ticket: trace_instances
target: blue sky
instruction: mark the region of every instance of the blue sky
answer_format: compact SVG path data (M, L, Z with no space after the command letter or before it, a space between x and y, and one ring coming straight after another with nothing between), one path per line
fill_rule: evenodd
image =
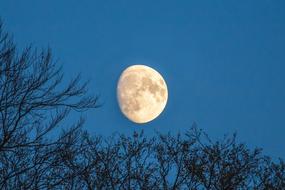
M246 143L252 147L257 146L264 148L264 152L274 157L285 157L285 84L285 1L279 0L272 1L266 0L239 1L227 0L212 1L208 0L195 1L187 0L174 1L166 0L146 0L142 1L134 0L85 0L79 1L71 0L65 1L51 0L47 1L31 0L23 1L9 0L0 2L0 14L7 30L12 33L17 45L21 48L31 44L37 47L43 48L50 47L59 63L63 64L67 79L80 71L84 79L91 79L90 92L100 95L100 100L104 103L103 107L86 113L87 121L85 126L91 133L106 135L116 132L130 134L134 130L144 129L147 134L152 135L155 131L164 132L183 132L191 127L194 121L206 132L214 138L220 138L225 134L237 132L239 140ZM143 64L153 67L164 76L169 88L169 101L165 110L160 117L152 122L142 125L135 124L129 121L120 113L116 99L116 85L121 72L128 66L134 64Z

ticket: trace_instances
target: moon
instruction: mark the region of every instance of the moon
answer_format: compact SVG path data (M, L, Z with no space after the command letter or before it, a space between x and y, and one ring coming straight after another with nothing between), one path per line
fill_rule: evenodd
M155 70L150 67L143 65L132 65L124 70L121 75L118 82L117 89L117 95L119 106L123 114L130 120L136 123L146 123L153 120L159 116L162 112L167 104L168 96L168 91L166 83L162 76Z

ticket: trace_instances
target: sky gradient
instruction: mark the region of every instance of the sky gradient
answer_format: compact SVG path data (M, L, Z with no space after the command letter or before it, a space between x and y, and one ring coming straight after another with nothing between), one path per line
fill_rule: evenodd
M92 133L96 134L109 135L115 132L130 134L134 130L144 129L147 134L152 134L156 131L163 132L183 132L190 128L193 122L214 138L222 138L224 134L230 134L237 131L239 141L247 143L251 147L263 147L265 153L275 158L280 157L285 158L285 43L285 1L281 0L272 1L268 0L237 1L229 0L212 1L208 0L195 1L185 0L178 1L162 0L158 1L148 0L141 1L131 0L119 0L115 1L107 0L60 1L56 0L44 1L33 0L23 1L8 0L0 2L0 15L8 32L12 33L16 44L21 48L31 44L36 47L42 48L51 47L56 61L62 64L67 79L79 73L86 79L90 79L90 92L100 95L101 108L86 113L87 121L85 128ZM127 120L120 112L116 98L116 87L119 76L124 69L132 64L144 64L152 67L161 73L164 77L168 86L169 94L169 100L165 110L160 117L149 123L142 125L135 124Z

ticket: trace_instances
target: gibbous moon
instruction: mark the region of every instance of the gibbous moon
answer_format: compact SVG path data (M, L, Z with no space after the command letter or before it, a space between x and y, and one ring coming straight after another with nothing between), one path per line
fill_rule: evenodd
M124 70L119 79L117 89L117 95L119 106L123 114L130 120L136 123L145 123L151 121L160 115L164 109L166 105L168 97L168 92L166 83L161 75L155 70L147 66L143 65L133 65Z

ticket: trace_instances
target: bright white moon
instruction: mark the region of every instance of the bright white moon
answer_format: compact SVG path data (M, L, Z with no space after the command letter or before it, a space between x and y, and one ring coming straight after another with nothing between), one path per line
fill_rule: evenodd
M164 109L166 105L168 97L168 92L166 83L161 75L155 70L147 66L143 65L133 65L124 70L120 77L117 88L117 96L120 108L123 114L130 120L136 123L145 123L150 121L154 119L159 116Z

